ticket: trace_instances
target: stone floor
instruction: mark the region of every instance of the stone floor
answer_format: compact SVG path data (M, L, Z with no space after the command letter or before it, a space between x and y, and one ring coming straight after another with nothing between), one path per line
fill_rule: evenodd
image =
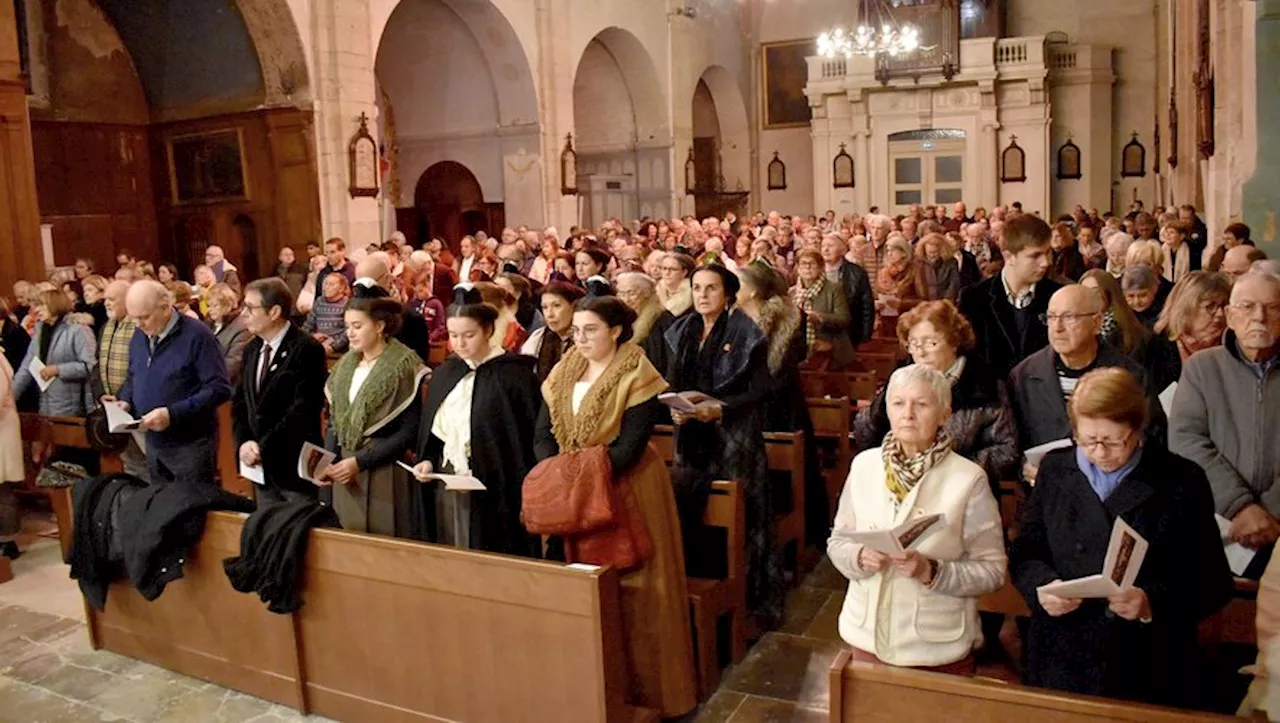
M295 710L105 651L91 651L85 627L82 599L59 556L55 529L47 516L28 515L22 546L26 553L14 564L15 579L0 586L0 723L41 723L113 721L135 723L321 721L326 719L299 715ZM726 672L719 690L704 705L684 719L685 723L756 723L793 721L804 723L826 721L828 702L827 669L842 648L836 625L846 586L843 579L825 559L789 595L786 620L780 629L764 636L741 663ZM1008 671L998 668L979 672L997 678L1010 678Z

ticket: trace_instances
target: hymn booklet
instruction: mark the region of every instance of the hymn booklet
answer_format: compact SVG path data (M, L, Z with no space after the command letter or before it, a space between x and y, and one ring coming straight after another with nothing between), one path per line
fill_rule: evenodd
M1055 582L1040 586L1037 590L1065 598L1105 598L1116 593L1132 588L1146 554L1149 543L1121 518L1117 517L1108 546L1102 573L1072 580Z
M336 455L310 442L305 442L300 453L298 462L297 473L300 478L320 486L328 486L329 482L322 481L318 478L336 460Z
M720 401L700 391L688 391L684 392L668 392L659 395L658 401L679 412L690 414L696 413L700 409L708 408L724 404Z
M838 536L885 554L895 557L899 557L932 526L943 518L939 513L913 518L894 528L878 530L841 531L832 531Z

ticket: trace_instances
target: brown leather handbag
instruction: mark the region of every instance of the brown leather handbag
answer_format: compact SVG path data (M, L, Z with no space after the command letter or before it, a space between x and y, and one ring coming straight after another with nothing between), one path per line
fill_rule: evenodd
M584 450L559 454L542 461L526 476L522 491L522 520L530 534L566 535L591 531L610 525L616 520L616 502L612 481L612 471L606 447L598 446Z

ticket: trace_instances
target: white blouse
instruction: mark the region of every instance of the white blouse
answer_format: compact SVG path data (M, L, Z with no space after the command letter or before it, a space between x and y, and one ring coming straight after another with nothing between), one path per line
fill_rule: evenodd
M572 395L572 410L575 415L579 412L580 405L592 386L592 382L584 381L580 381L575 383Z
M376 358L373 364L358 364L353 373L349 391L349 403L354 403L363 385L366 381L372 369L377 362Z
M454 474L470 474L470 440L475 371L480 365L504 353L503 348L493 348L484 360L478 363L464 360L471 369L444 398L432 422L431 433L443 442L442 466L451 465Z

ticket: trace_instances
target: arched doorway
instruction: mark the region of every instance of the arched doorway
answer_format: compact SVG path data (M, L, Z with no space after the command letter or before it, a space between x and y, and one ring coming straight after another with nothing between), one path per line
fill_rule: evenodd
M741 215L747 204L750 192L749 128L742 93L729 72L721 66L711 66L704 71L695 87L692 100L693 151L695 167L695 181L694 185L695 213L700 219L709 216L722 217L729 209Z
M419 178L414 192L414 208L401 210L401 228L413 228L419 234L419 243L434 237L444 239L454 246L464 236L482 230L492 235L503 228L505 221L502 203L486 203L477 178L466 166L454 161L442 161L427 168Z
M612 26L598 33L586 46L577 66L573 87L575 142L578 155L579 191L584 201L580 222L591 228L608 218L667 217L670 208L671 192L669 125L664 113L666 106L654 61L639 39L628 31Z
M541 224L544 219L542 173L530 173L527 158L539 156L541 145L537 98L531 66L518 36L505 15L490 0L406 0L395 5L382 29L375 62L375 73L380 89L382 137L394 150L388 190L397 209L397 227L414 243L422 243L428 230L455 248L460 238L440 217L418 215L423 177L439 164L451 163L464 171L488 225L494 232L493 209L517 223Z

